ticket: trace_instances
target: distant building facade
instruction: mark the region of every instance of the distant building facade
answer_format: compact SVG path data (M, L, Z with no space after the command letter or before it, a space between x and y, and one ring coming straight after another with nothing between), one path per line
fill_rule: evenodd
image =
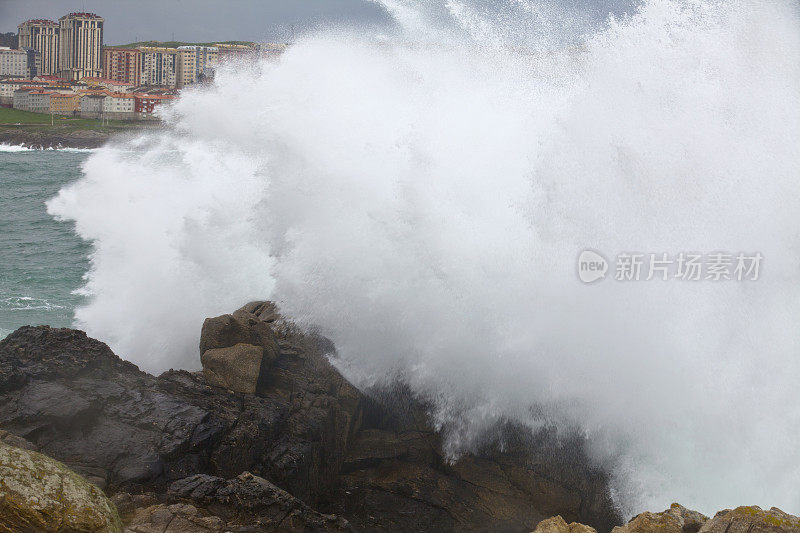
M217 66L219 54L219 49L215 47L199 46L182 46L178 47L179 53L178 59L177 88L183 88L196 84L206 78L213 77L214 70Z
M23 78L28 77L28 57L26 52L22 50L13 49L6 47L0 47L0 76L7 76Z
M218 43L214 45L218 50L219 61L229 61L251 57L257 52L257 48L254 45L238 44Z
M288 48L288 44L276 43L261 43L257 45L257 49L259 56L265 59L276 59L280 57Z
M5 104L12 104L14 94L17 90L25 88L45 88L49 86L49 83L26 80L21 80L17 78L5 78L0 80L0 103Z
M103 105L103 113L105 118L124 120L130 119L134 117L135 109L135 98L133 94L119 93L111 93L106 96Z
M163 104L173 101L175 98L174 96L160 95L135 94L135 111L139 119L149 119L154 118L153 114L156 107Z
M26 76L28 79L32 79L42 73L41 53L32 48L25 47L21 49L26 53L27 67L27 72Z
M177 83L178 53L177 49L153 47L141 47L139 59L140 67L140 85L155 86L176 87Z
M40 54L40 68L35 75L54 75L58 73L59 69L59 24L51 20L39 19L26 21L18 26L18 44L20 49L29 48L34 50Z
M129 83L112 80L113 79L103 78L88 77L82 79L81 82L86 83L89 87L105 89L114 92L126 92L138 85Z
M141 52L137 49L111 48L104 49L104 77L111 80L124 83L131 86L135 86L140 84L140 60Z
M13 101L13 107L16 109L40 113L50 113L50 100L51 92L39 89L19 89L14 92Z
M100 118L102 114L104 106L105 96L104 94L86 94L81 96L79 106L80 116L84 118Z
M98 77L102 75L103 18L93 13L72 13L59 19L59 76L72 80L79 80L84 77Z
M55 114L69 116L75 115L79 107L79 96L76 94L70 94L50 93L50 113Z

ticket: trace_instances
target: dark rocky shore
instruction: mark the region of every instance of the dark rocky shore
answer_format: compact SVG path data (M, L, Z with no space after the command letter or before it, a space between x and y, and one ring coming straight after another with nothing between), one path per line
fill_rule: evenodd
M428 421L426 404L400 385L389 390L360 391L345 380L325 358L335 349L327 339L302 332L281 318L270 303L252 303L233 314L206 320L200 342L204 372L168 371L157 378L118 358L106 345L74 330L23 326L0 344L0 531L128 531L133 532L314 531L531 531L563 533L606 532L623 522L609 499L606 474L590 465L580 439L565 439L546 429L534 435L510 425L497 429L504 443L488 442L481 451L450 463L442 453L441 440ZM644 531L731 533L748 533L798 531L795 517L745 507L711 519L675 506L664 513L640 515L617 533Z
M32 127L10 126L0 126L0 144L23 146L36 149L51 149L66 148L89 149L99 148L108 142L113 136L154 126L132 126L128 128L120 127L101 127L90 129L63 127L36 126Z

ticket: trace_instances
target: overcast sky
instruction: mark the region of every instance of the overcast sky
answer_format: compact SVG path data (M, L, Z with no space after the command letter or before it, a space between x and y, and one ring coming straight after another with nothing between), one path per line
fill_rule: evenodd
M386 24L389 20L377 4L363 0L0 0L0 32L16 32L19 23L32 18L45 18L55 20L69 12L88 11L101 15L106 19L104 41L109 44L123 44L136 41L153 40L166 41L173 40L198 42L227 40L270 41L286 41L291 39L292 25L299 32L310 27L328 22L346 22L374 24Z

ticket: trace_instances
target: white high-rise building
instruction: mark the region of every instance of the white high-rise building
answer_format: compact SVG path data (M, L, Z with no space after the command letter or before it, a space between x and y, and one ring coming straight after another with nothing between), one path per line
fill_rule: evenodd
M197 46L183 46L178 47L179 55L178 59L177 86L183 88L197 83L207 77L213 77L213 73L218 61L218 55L219 51L217 47Z
M140 47L139 64L140 85L176 87L177 81L178 59L179 54L178 49L153 47Z
M26 51L13 49L6 47L0 47L0 76L10 76L24 78L28 77L28 55Z
M85 77L102 77L103 18L93 13L71 13L59 19L59 76L71 80L79 80Z
M20 49L28 48L37 52L40 56L40 66L35 75L57 75L59 70L59 24L50 20L36 19L26 21L18 26L18 44Z

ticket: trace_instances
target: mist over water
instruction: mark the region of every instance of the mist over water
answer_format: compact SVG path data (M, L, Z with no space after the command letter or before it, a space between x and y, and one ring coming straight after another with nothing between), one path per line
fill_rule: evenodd
M148 371L198 367L197 341L203 318L231 311L250 299L275 298L287 315L319 328L336 342L338 368L362 387L399 378L430 399L452 456L472 447L495 422L510 418L534 427L547 422L585 434L597 462L612 469L618 502L627 511L664 510L673 500L707 512L752 503L800 513L800 402L799 267L800 159L800 19L792 2L652 0L602 24L553 3L383 0L400 27L390 36L343 30L309 35L289 49L280 62L219 71L214 88L186 93L167 115L168 131L100 149L85 164L84 177L48 203L51 215L76 222L77 231L95 246L85 291L92 299L76 313L78 325ZM765 258L758 282L578 282L575 261L587 247L604 253L761 252Z

